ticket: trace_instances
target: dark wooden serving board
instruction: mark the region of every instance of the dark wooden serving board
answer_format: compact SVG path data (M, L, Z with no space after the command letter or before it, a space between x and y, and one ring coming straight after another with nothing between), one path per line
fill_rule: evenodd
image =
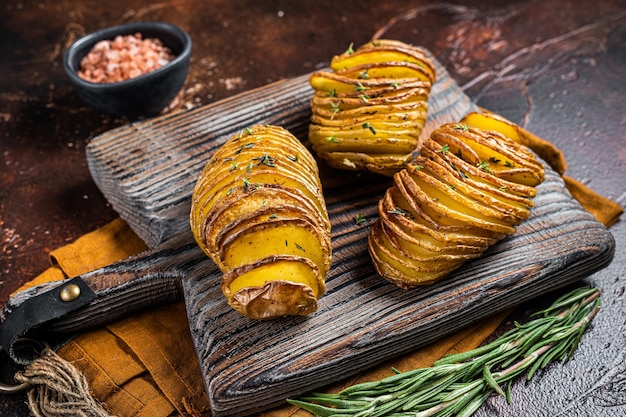
M366 247L367 233L376 216L376 203L391 182L390 178L332 170L321 164L321 179L332 225L333 265L318 311L307 318L295 317L265 322L248 320L228 307L219 289L220 274L215 265L197 269L202 273L191 273L182 279L190 326L214 416L243 416L281 403L285 400L358 372L390 358L434 341L442 336L512 306L585 277L609 264L615 251L612 235L571 197L560 177L548 167L545 182L539 187L532 216L510 237L435 285L408 291L401 290L375 274ZM88 148L88 159L94 180L119 214L152 247L189 232L188 221L190 198L195 180L211 153L231 135L255 123L278 123L303 138L309 117L308 102L311 93L307 75L278 83L201 108L127 126L94 138ZM425 134L443 122L456 121L475 107L438 63L438 79L429 102L430 117ZM356 226L354 216L363 213L369 221Z

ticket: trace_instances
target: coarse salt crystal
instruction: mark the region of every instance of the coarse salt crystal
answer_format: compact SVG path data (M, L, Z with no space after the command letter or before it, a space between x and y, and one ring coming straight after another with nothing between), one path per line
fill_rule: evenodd
M175 57L171 51L160 40L151 38L142 39L140 32L133 35L117 36L113 41L107 40L97 42L90 52L83 58L78 75L88 81L98 83L106 83L122 81L139 76L154 70L172 61Z

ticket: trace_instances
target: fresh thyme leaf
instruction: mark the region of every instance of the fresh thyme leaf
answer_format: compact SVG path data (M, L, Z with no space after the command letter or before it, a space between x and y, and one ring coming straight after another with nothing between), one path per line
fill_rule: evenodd
M345 54L353 54L354 52L354 48L353 50L354 43L350 43L349 47L348 48L344 53Z
M492 173L492 171L489 167L489 163L486 161L484 160L477 164L477 168L486 172L491 173Z
M366 216L362 213L359 213L355 215L355 223L356 225L360 225L366 222L367 220Z
M466 124L454 124L453 127L454 130L459 130L465 132L466 132L469 130L469 126Z
M357 84L354 89L356 90L354 91L366 91L367 89L368 88L364 86L359 82L357 82Z
M369 96L365 95L361 94L363 95L359 95L358 98L362 101L366 103L368 103L370 98Z
M386 211L390 214L394 214L401 215L407 217L411 217L411 213L399 207L396 207L392 210L391 210Z
M553 360L567 360L580 341L580 337L599 310L600 298L600 289L583 287L571 292L560 298L550 307L534 315L528 323L516 326L490 343L468 352L445 356L428 368L420 368L404 372L394 370L394 375L383 379L351 386L336 394L312 393L297 400L287 399L290 403L319 416L366 416L390 417L425 416L450 417L454 416L471 417L494 392L503 396L510 402L512 398L510 392L512 379L526 372L529 378Z
M326 142L328 143L330 142L335 143L339 143L339 141L337 139L337 135L333 135L331 136L326 138Z
M265 165L269 167L275 167L275 158L269 155L262 155L260 156L252 159L256 161L257 161L257 166L260 165Z
M329 90L328 91L328 96L331 97L335 97L336 95L336 89L331 89Z
M441 147L440 152L443 154L447 154L445 153L449 152L449 146L448 144L445 144Z
M340 111L340 106L339 102L333 102L329 105L331 106L331 111L333 114L333 118L334 116L334 115Z
M231 172L238 169L238 164L235 162L231 162L231 166L230 170Z
M291 161L296 162L298 161L298 156L296 155L288 155L285 157Z
M376 135L376 131L372 125L368 122L366 122L362 124L362 127L365 129L369 129L372 133L372 134Z
M369 75L368 73L369 69L366 69L360 72L359 71L358 78L361 79L365 79L365 80L369 79Z
M255 183L250 183L250 178L244 178L243 181L243 186L244 190L248 192L256 189L260 186L259 185Z
M249 149L252 148L255 144L251 142L241 146L241 147L234 153L239 154L245 149Z
M241 138L245 135L251 135L253 132L251 128L246 128L240 132L238 138Z

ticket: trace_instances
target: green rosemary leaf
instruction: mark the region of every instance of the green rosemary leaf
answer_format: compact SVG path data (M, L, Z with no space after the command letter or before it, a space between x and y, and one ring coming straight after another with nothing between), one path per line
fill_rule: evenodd
M552 305L545 309L537 312L533 314L533 316L540 315L547 315L552 313L555 311L561 310L565 307L569 307L573 304L583 300L589 297L595 297L594 299L599 296L599 292L594 288L590 288L585 287L574 290L560 297L555 301Z
M468 404L467 404L465 408L459 411L456 417L469 417L473 415L482 405L489 397L491 394L491 392L484 392L481 396L476 398Z
M490 343L467 352L463 352L456 354L451 354L443 357L435 362L433 366L463 362L492 351L498 347L505 344L511 340L514 340L515 335L512 329L497 339Z
M462 354L446 356L428 368L421 368L406 372L394 370L394 375L379 381L370 382L349 387L337 394L313 394L297 401L287 400L319 416L328 417L358 416L363 417L419 417L434 416L439 417L470 416L494 393L504 396L511 403L511 381L526 372L529 379L550 362L568 358L577 347L583 333L599 309L599 289L584 289L576 291L554 302L559 308L550 307L525 324L516 323L514 328L487 345ZM506 391L501 387L506 383Z
M490 395L493 391L487 388L485 390L483 386L479 386L474 388L456 401L451 403L445 410L445 415L450 417L459 415L461 413L468 412L465 410L474 410L474 402L479 401L480 406L484 401L481 394L486 394Z
M482 380L476 380L472 382L467 384L460 384L460 386L449 393L445 396L441 398L441 402L448 402L456 399L470 392L478 387L481 389L485 386L485 382Z
M529 380L533 377L536 372L541 368L543 368L542 364L544 360L535 360L528 370L526 379ZM544 359L549 357L553 354L554 354L555 350L552 350L549 355L545 356Z
M429 401L430 399L435 398L453 383L459 379L459 375L452 374L434 380L429 383L425 385L423 391L420 392L420 395L417 395L404 405L403 410L405 411L409 411L421 402Z
M510 382L507 384L506 395L506 400L508 404L510 404L512 403L511 390L512 382Z
M489 367L485 366L483 368L483 377L486 382L493 390L499 394L504 397L506 397L505 393L496 381L493 376L493 375L490 370Z
M347 416L352 415L352 411L348 409L340 415L336 408L323 406L315 403L307 402L308 400L303 401L287 399L287 402L291 404L299 407L319 417L330 417L342 415Z

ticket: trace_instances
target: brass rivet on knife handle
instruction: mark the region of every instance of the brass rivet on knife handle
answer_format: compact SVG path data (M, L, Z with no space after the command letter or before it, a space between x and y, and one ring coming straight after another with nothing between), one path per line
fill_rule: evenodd
M75 300L80 296L81 290L79 286L75 284L70 284L61 289L59 296L60 299L65 302L70 302Z
M84 308L96 299L96 294L89 284L80 277L75 277L59 285L48 289L46 284L24 290L9 300L3 311L3 320L0 326L0 345L17 364L27 364L33 359L25 356L21 350L15 348L19 341L28 338L39 340L38 330L49 330L51 323L71 313Z

